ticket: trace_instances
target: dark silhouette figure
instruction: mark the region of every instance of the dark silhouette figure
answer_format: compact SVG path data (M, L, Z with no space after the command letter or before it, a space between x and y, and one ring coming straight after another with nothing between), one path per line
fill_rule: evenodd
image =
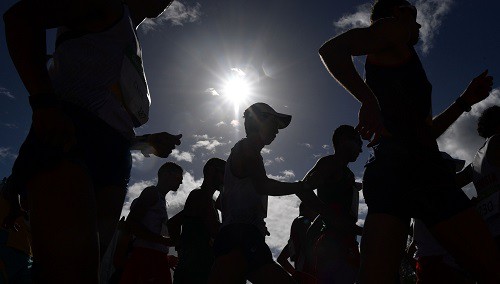
M31 130L21 148L12 171L13 182L18 191L28 191L33 241L33 251L39 270L39 281L51 283L63 283L72 278L82 283L98 283L99 251L104 253L115 231L125 196L131 165L130 147L137 142L150 144L155 149L149 152L165 158L174 147L180 143L180 137L164 133L145 137L135 137L133 128L145 123L148 118L150 99L142 64L142 54L135 30L145 18L157 16L173 1L99 0L49 1L18 1L4 15L6 41L12 60L30 96L29 101L33 110ZM58 28L58 37L53 58L47 69L46 42L46 29Z
M219 214L213 197L215 192L220 190L223 184L225 167L226 162L218 158L211 158L206 163L203 169L204 178L201 187L190 192L185 204L183 210L169 220L169 231L171 231L171 222L181 223L182 227L179 243L176 248L178 252L179 262L174 274L174 284L186 284L207 283L214 260L213 247L213 242L220 226ZM182 219L180 222L175 220Z
M125 265L120 283L172 283L170 268L176 264L172 265L172 258L169 254L169 247L175 245L174 239L178 239L178 237L170 238L167 225L168 217L165 196L170 191L176 191L182 183L183 177L183 169L178 165L171 162L167 162L158 169L158 182L156 186L147 187L141 192L140 196L133 201L130 208L130 212L127 218L127 226L131 234L135 236L132 252Z
M488 283L500 283L500 266L498 250L484 222L471 205L465 194L456 188L453 172L448 169L439 152L436 140L464 111L469 111L471 106L487 97L491 90L493 79L485 71L473 80L455 102L442 113L433 118L431 114L431 86L413 46L418 42L420 25L416 21L417 9L408 2L403 0L380 0L374 4L371 17L372 22L369 27L352 29L326 42L318 51L327 69L361 104L357 129L364 139L372 139L368 146L374 146L374 157L367 163L363 181L363 192L369 210L364 227L361 249L360 283L395 283L406 240L410 217L420 218L447 250L465 267L479 278ZM365 67L366 82L360 77L353 64L351 56L367 55Z

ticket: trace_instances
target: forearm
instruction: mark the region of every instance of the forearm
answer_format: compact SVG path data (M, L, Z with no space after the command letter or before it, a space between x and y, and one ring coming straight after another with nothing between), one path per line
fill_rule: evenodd
M282 182L271 179L267 179L263 181L256 184L257 190L260 194L263 194L273 196L281 196L295 194L302 190L303 186L301 182L296 182L292 183Z
M457 120L459 116L463 114L464 110L461 106L455 102L451 105L444 111L432 119L432 128L433 134L436 139L440 136Z
M30 95L34 95L42 93L49 93L53 92L51 81L46 66L46 30L40 22L38 13L31 5L32 1L19 1L4 14L6 41L10 55L19 75Z

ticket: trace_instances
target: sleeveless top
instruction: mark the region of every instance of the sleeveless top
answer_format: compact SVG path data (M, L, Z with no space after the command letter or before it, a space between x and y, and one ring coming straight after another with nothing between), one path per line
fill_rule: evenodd
M476 189L478 197L478 201L476 208L480 214L486 221L494 237L500 235L500 168L493 165L489 162L486 154L491 138L488 138L483 146L478 151L476 154L472 164L473 170L473 183Z
M130 140L135 136L134 129L134 120L124 107L121 95L120 81L124 60L131 51L137 56L136 63L142 67L142 54L128 8L124 5L122 18L107 30L95 33L83 33L72 38L67 38L59 43L59 39L69 33L79 33L76 31L72 31L65 27L58 28L58 43L51 62L48 67L53 86L57 95L64 101L69 102L94 114L111 126L126 138Z
M159 191L154 187L150 187L146 189L151 189L156 191L158 196L157 202L148 208L141 222L142 225L151 232L160 235L164 236L168 236L168 232L167 225L168 217L166 203L165 199L161 195ZM138 247L147 248L159 251L165 253L169 253L169 247L162 244L151 242L137 237L134 241L134 247ZM132 211L137 199L132 202L131 207Z
M268 196L259 194L255 188L254 183L250 177L241 178L234 176L231 170L232 160L232 153L241 147L242 140L237 143L233 148L226 164L224 179L224 187L221 193L222 208L222 224L221 228L231 224L249 224L255 226L264 237L268 231L264 220L267 216Z
M366 76L366 83L374 93L380 105L383 123L394 139L401 140L407 143L415 144L421 147L428 148L438 151L437 144L433 136L431 126L426 123L427 118L431 112L431 98L432 86L428 80L418 56L412 47L412 57L404 64L397 66L381 66L372 64L367 61L365 65Z
M341 216L348 216L352 219L353 223L356 223L358 219L359 195L358 191L355 187L355 178L353 173L350 169L346 167L339 181L328 181L317 189L318 198L331 208L337 214Z

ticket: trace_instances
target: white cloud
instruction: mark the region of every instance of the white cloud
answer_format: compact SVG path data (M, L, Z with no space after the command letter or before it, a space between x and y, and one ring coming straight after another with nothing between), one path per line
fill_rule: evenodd
M3 87L0 87L0 95L6 96L7 97L11 99L15 99L15 98L9 90Z
M422 26L420 30L420 37L422 42L421 49L423 53L428 53L428 52L432 46L432 42L435 36L438 32L444 17L449 11L452 5L453 0L418 0L415 4L418 11L417 20ZM341 32L354 28L362 27L366 27L370 25L370 18L372 3L366 3L356 7L357 11L355 13L344 15L338 20L334 22L334 26Z
M177 191L178 192L169 192L166 197L167 203L168 204L167 209L170 218L171 217L180 211L181 211L183 207L188 195L192 190L200 187L203 180L203 178L196 180L194 178L189 172L184 172L183 177L183 182ZM126 216L129 214L131 202L140 195L140 194L146 187L154 185L158 182L156 178L151 180L145 181L139 181L128 187L128 191L122 211L122 216Z
M300 201L296 195L289 195L287 196L276 197L270 196L269 198L267 219L265 219L268 230L271 234L266 238L266 242L270 248L275 260L287 242L290 236L290 228L294 218L298 216L299 211L298 209Z
M366 27L370 25L370 16L372 4L370 3L366 3L356 7L357 11L352 14L348 14L343 16L338 20L334 22L334 26L341 31L345 31L354 28L362 27Z
M272 164L274 162L272 160L268 159L267 158L264 162L264 166L268 166Z
M295 177L295 175L293 171L291 170L285 170L280 172L280 175L276 175L268 174L267 175L269 178L274 179L280 181L288 182L292 181Z
M280 157L276 157L274 160L278 163L284 162L285 160L285 158L281 156Z
M15 124L11 123L4 123L3 125L8 128L15 129L19 127Z
M328 150L326 149L330 149L330 146L325 144L326 145L322 145L322 148Z
M143 154L138 151L133 151L132 153L131 151L132 161L132 167L135 168L141 167L144 161L145 157Z
M151 30L156 30L157 27L165 24L170 22L171 26L182 26L186 23L190 23L198 21L201 16L201 4L197 3L193 6L189 7L179 1L174 1L161 15L154 19L146 19L140 26L142 31L146 33Z
M199 135L196 134L192 136L197 140L201 140L204 139L204 140L208 139L212 139L214 138L210 138L207 134Z
M232 120L230 124L234 127L238 127L240 124L238 120Z
M219 127L227 124L223 121L221 121L217 123L216 126Z
M429 50L432 46L432 42L434 38L438 33L442 22L444 17L449 11L452 5L453 0L418 0L415 5L418 11L417 20L422 26L420 30L420 37L422 42L422 46L421 48L424 53L428 53Z
M179 150L175 149L174 149L170 155L170 157L172 157L176 159L177 161L181 161L192 162L194 157L194 154L185 151L181 152Z
M454 157L466 160L467 164L471 162L475 154L484 142L484 139L477 134L477 121L481 113L490 106L495 105L500 105L500 89L494 89L488 98L481 102L473 106L471 111L460 116L457 120L442 136L438 138L438 142L439 148Z
M207 93L211 94L213 96L220 96L220 94L215 90L217 89L212 88L208 88L204 91Z
M0 159L15 159L17 156L17 154L12 153L11 149L7 147L0 147Z
M268 148L264 148L266 147L262 148L261 153L262 154L267 154L271 153L272 150Z
M230 70L234 72L239 76L242 77L246 76L246 73L242 70L239 68L231 68Z
M309 143L298 143L298 145L303 146L307 148L311 149L314 147Z
M215 148L219 146L225 145L227 143L222 143L217 140L213 139L209 139L211 140L201 140L197 141L193 146L192 144L192 149L193 151L199 148L203 148L210 151L215 152Z

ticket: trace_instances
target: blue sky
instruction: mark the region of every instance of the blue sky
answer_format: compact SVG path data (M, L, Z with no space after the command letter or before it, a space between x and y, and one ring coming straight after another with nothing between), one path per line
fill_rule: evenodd
M226 0L201 2L181 0L176 2L160 18L143 24L138 33L143 48L144 64L152 99L150 121L136 132L140 134L162 131L183 134L182 145L166 160L177 161L186 171L184 184L177 194L168 194L170 214L179 211L189 191L201 184L202 168L205 161L214 156L226 158L233 144L244 136L242 111L253 102L261 101L269 103L278 111L293 115L292 122L263 153L268 174L285 181L294 181L303 177L320 156L332 153L330 138L333 130L341 124L356 124L359 104L331 78L322 65L316 52L323 42L347 28L366 24L369 10L369 1L340 1L328 0L302 1ZM472 78L488 67L491 75L498 78L500 57L500 27L497 16L500 6L497 1L418 0L414 2L419 10L419 20L424 25L417 49L433 87L433 113L437 114L454 101ZM20 145L29 130L31 114L27 101L27 94L12 64L5 45L3 23L1 21L0 63L0 177L8 175ZM482 141L476 136L474 124L480 110L493 103L500 104L500 93L496 83L491 97L464 116L439 140L440 147L456 157L470 161ZM296 196L270 199L268 222L272 236L267 240L275 254L287 241L291 221L298 213ZM128 199L135 197L145 185L153 183L158 168L164 160L156 158L145 158L134 152L134 162ZM251 90L248 100L241 103L235 112L235 104L228 101L224 92L225 81L242 73L249 82ZM365 148L363 154L350 166L360 179L370 150ZM2 13L16 1L7 0L0 3ZM49 50L53 50L54 31L48 31ZM362 73L364 58L355 58L356 65ZM362 205L360 209L361 223L367 209ZM129 206L126 202L124 214Z

